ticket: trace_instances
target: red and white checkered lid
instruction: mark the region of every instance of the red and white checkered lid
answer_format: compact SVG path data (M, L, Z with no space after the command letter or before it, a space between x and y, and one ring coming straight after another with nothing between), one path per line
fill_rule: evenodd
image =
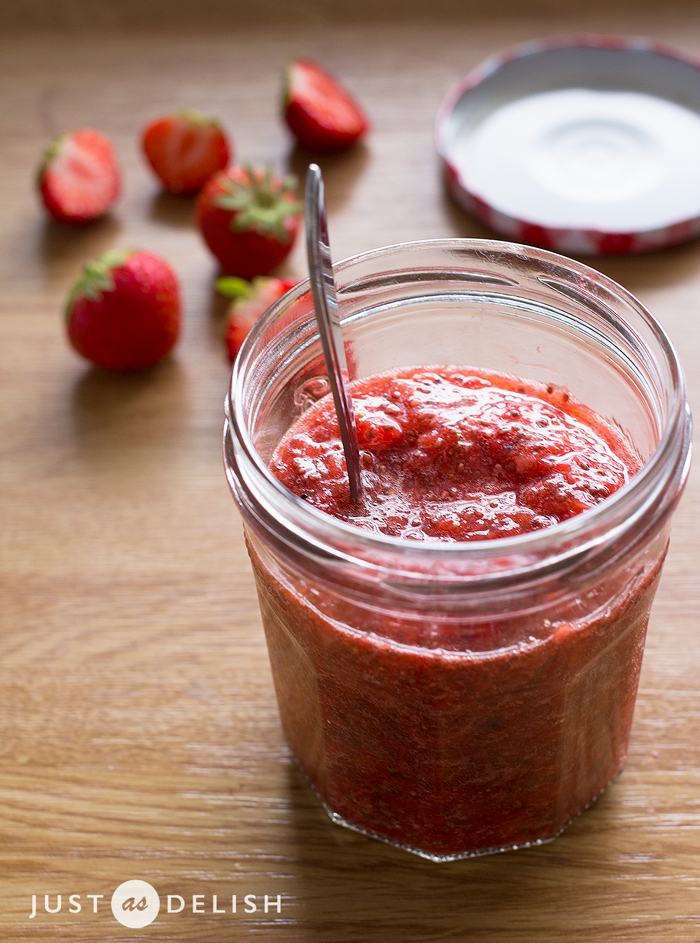
M577 34L526 43L489 58L448 93L439 110L436 123L436 142L447 187L456 200L468 211L505 237L572 255L641 253L683 242L700 234L700 60L648 39Z

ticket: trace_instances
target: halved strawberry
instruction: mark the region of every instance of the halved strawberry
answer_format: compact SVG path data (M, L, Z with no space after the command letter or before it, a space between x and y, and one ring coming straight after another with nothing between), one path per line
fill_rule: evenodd
M67 223L86 223L104 215L115 202L120 192L121 178L117 156L111 141L97 130L86 128L66 133L56 138L46 150L39 170L38 183L41 196L48 211L55 220Z
M227 138L219 124L213 119L201 115L194 111L184 110L176 113L158 118L144 129L142 137L143 150L152 168L169 192L186 195L197 192L213 174L227 166L232 153Z
M228 320L226 332L226 343L231 363L234 361L247 334L262 314L279 298L298 283L298 279L259 276L249 282L237 277L229 277L218 279L216 285L218 292L234 298L228 313Z
M206 243L226 274L248 279L268 274L288 256L292 249L298 231L303 204L296 197L293 180L279 180L270 170L234 166L215 174L204 187L198 197L196 210L197 224Z
M285 121L300 145L311 150L328 151L338 151L348 148L369 129L369 121L360 106L347 90L334 77L310 60L298 59L289 62L284 72L283 108Z

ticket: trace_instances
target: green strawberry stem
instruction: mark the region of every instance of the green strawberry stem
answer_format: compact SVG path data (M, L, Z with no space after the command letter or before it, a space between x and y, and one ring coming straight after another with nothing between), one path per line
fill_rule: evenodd
M218 122L214 119L203 114L193 109L184 108L175 112L176 116L183 119L204 127L212 126L219 127Z
M299 201L286 199L287 195L294 192L295 182L291 177L279 183L274 180L271 168L267 168L261 173L250 166L246 166L247 181L243 182L227 179L224 184L228 190L214 201L217 206L235 212L230 224L232 230L237 231L255 230L265 235L273 235L282 243L289 242L290 235L285 225L286 217L299 215L304 205Z
M252 286L250 282L236 276L228 276L217 279L215 284L216 290L223 295L234 298L240 298L251 294Z
M123 265L130 256L136 251L132 249L123 249L121 250L110 250L97 259L90 262L85 266L82 274L72 287L66 303L66 316L70 313L75 302L81 298L87 298L93 300L99 300L103 293L113 291L116 286L111 271Z

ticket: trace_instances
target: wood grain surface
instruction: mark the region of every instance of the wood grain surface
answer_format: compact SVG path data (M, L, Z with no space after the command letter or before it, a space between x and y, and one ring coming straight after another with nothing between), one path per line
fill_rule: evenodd
M138 132L149 118L183 105L220 116L234 139L238 158L303 174L309 157L294 149L278 115L281 69L289 56L311 55L339 74L365 104L375 127L363 146L322 162L335 258L383 245L420 238L492 235L452 206L442 193L432 139L434 114L447 88L489 54L518 41L570 30L645 34L700 54L700 22L695 5L564 5L501 3L478 16L459 3L428 10L378 2L352 17L352 5L306 4L298 21L279 3L247 4L239 25L229 8L176 4L172 23L162 22L165 5L6 2L0 10L0 115L0 499L2 602L0 640L0 940L4 941L123 941L319 943L478 941L543 943L700 940L700 579L700 481L691 472L651 623L627 768L602 798L557 840L540 848L437 866L330 824L291 760L280 731L252 578L220 456L222 407L229 371L221 336L225 306L212 289L217 268L193 228L193 202L162 195L139 153ZM67 291L85 262L109 248L135 245L161 254L177 271L185 296L185 332L173 357L150 373L113 376L89 367L67 346L61 314ZM124 195L109 218L75 231L48 222L34 195L34 173L43 148L57 132L80 125L97 126L115 141L125 172ZM665 325L685 362L692 405L700 403L700 241L650 256L591 261L640 297ZM148 928L128 930L114 920L109 903L115 886L133 878L152 883L164 904ZM283 270L302 277L307 270L300 243ZM181 913L166 913L167 894L183 898Z

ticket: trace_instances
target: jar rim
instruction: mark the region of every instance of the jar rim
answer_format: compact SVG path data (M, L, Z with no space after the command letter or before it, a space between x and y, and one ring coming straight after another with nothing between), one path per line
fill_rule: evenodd
M665 330L643 304L630 292L612 279L591 267L548 250L497 240L456 238L423 240L380 247L345 259L333 265L337 276L351 268L398 251L444 250L471 250L564 265L611 290L640 316L655 337L666 362L673 385L669 393L669 409L656 446L637 473L623 486L596 506L548 527L518 535L473 541L412 540L369 531L322 512L289 491L271 472L256 449L239 405L244 402L243 389L247 370L256 342L269 322L281 308L299 299L309 291L309 278L304 279L268 309L248 334L233 366L226 404L226 436L233 434L250 470L265 493L285 514L286 527L298 536L320 542L326 554L334 548L351 548L363 559L373 551L381 555L400 555L404 561L428 556L435 561L483 561L490 568L498 558L511 561L540 558L546 553L550 564L555 566L560 558L552 553L553 546L561 546L563 558L600 541L603 529L609 538L611 527L622 528L639 507L650 488L661 495L663 483L668 483L668 466L675 470L676 493L667 510L669 514L674 507L687 474L690 461L690 415L686 400L685 380L680 360ZM229 483L234 487L228 452L225 461ZM306 533L305 520L314 536ZM506 564L511 571L520 567Z

